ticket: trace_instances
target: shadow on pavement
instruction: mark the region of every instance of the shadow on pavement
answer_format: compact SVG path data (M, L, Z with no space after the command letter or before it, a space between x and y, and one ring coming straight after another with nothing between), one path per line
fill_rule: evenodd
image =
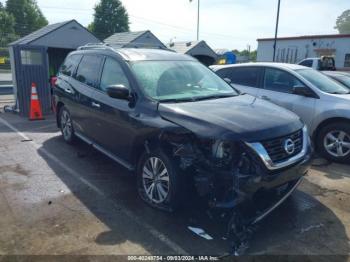
M8 113L0 112L0 117L9 122L15 127L22 132L35 133L55 133L60 131L57 127L55 116L53 114L47 115L44 116L45 120L31 121L26 117L22 117L16 114L12 113Z
M133 228L133 222L125 218L121 219L120 209L130 213L140 221L151 226L179 245L190 254L221 255L229 251L229 242L224 239L227 226L209 212L196 200L189 200L183 209L176 213L168 213L155 210L144 204L137 196L135 177L131 173L82 142L72 146L65 144L62 138L59 136L46 140L38 151L55 173L68 187L71 191L109 230L100 234L95 240L99 245L114 245L128 241L138 243L153 254L174 254L174 251L165 246L161 246L160 241L142 233L141 228ZM280 207L259 224L257 231L254 235L247 253L252 254L289 254L293 255L330 254L350 254L349 243L344 225L332 211L309 194L302 191L297 191ZM78 179L67 172L47 155L45 151L55 156L61 162L76 172L86 181L104 194L102 198L92 191ZM189 231L187 226L193 226L202 228L215 239L210 241L201 238ZM308 181L302 182L307 186Z

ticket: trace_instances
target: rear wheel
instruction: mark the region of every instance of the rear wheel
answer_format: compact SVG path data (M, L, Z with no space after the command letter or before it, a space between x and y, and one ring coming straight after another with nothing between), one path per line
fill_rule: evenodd
M61 107L59 114L60 127L62 135L64 139L67 143L72 144L75 140L75 136L71 116L68 110L64 105L63 107Z
M181 201L180 196L180 189L182 185L180 181L180 176L174 163L161 151L158 150L149 154L145 153L140 160L137 172L137 177L138 191L141 198L148 204L156 208L171 211L178 207Z
M323 156L332 161L345 163L346 162L350 162L350 123L342 123L338 122L328 125L321 130L318 139L318 147Z

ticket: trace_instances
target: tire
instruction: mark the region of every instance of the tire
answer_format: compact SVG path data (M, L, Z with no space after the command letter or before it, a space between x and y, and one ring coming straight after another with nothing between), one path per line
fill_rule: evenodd
M62 135L65 142L69 144L73 144L76 140L76 137L74 133L73 123L71 117L70 113L66 107L64 106L60 108L59 115L59 124Z
M317 143L317 147L322 155L327 159L331 161L342 163L350 163L350 123L337 122L328 125L322 128L318 136Z
M171 212L177 209L181 204L185 192L183 192L184 184L182 178L174 160L169 159L167 155L160 150L149 153L144 153L140 159L137 170L137 182L138 192L141 199L149 205L155 208ZM152 170L152 165L157 168L153 169ZM153 189L151 187L153 183Z

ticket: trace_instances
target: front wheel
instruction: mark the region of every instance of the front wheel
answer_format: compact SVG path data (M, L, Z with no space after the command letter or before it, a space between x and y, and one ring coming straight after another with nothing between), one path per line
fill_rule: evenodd
M178 207L181 200L180 189L182 185L180 181L180 175L173 161L172 161L161 151L157 151L150 153L145 153L140 160L137 172L137 183L139 195L145 202L153 207L169 211L172 211Z
M75 140L75 136L71 116L68 110L64 105L60 110L59 115L60 127L62 135L64 139L67 143L72 144Z
M325 157L329 160L337 162L346 163L350 162L350 123L342 123L338 122L325 126L320 132L317 143L321 153Z

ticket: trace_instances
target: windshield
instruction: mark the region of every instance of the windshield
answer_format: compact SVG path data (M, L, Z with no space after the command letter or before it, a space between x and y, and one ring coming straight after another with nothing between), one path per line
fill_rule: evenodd
M337 80L348 88L350 88L350 76L336 76L335 79Z
M192 101L223 97L235 96L239 94L228 84L209 69L198 62L192 61L139 61L131 63L131 67L134 72L139 83L145 93L149 96L161 102Z
M324 92L332 94L348 94L350 90L346 88L342 85L338 83L334 80L315 70L311 69L298 69L300 70L296 70L299 74L319 89Z

